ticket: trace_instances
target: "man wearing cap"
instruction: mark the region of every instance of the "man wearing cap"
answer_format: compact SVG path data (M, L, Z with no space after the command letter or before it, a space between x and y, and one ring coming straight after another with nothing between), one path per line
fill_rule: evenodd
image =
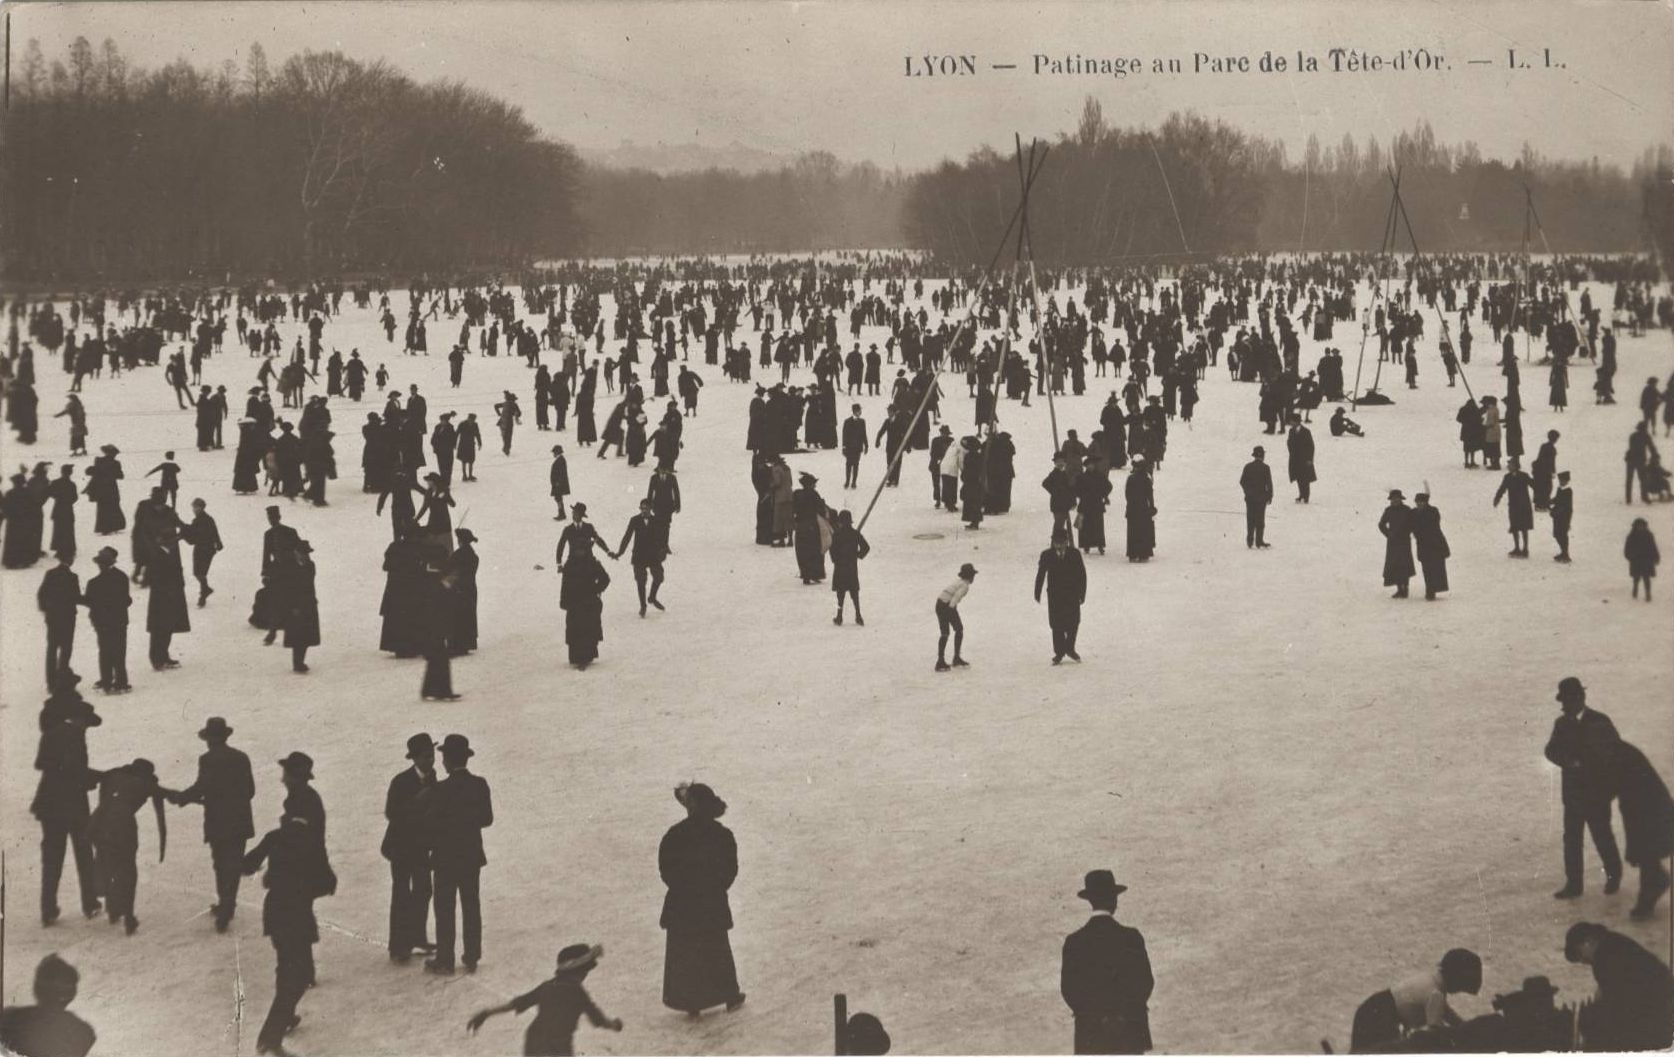
M1569 484L1570 472L1566 470L1557 474L1558 487L1551 497L1550 508L1553 536L1559 547L1559 552L1553 560L1568 564L1571 560L1569 553L1569 535L1573 517L1573 492Z
M1153 1047L1148 1020L1148 1002L1155 984L1143 937L1136 929L1119 924L1114 917L1119 896L1127 887L1116 883L1110 870L1096 870L1088 872L1079 897L1088 901L1094 912L1087 924L1066 938L1062 952L1061 994L1074 1015L1074 1052L1078 1054L1143 1054Z
M1628 937L1591 922L1579 922L1566 932L1565 955L1569 962L1590 965L1598 987L1593 1000L1581 1007L1579 1022L1581 1050L1594 1052L1666 1050L1674 1041L1674 974L1656 955Z
M1067 530L1057 529L1053 532L1052 545L1040 553L1034 588L1035 602L1040 603L1043 585L1048 597L1048 612L1053 645L1052 664L1059 665L1066 655L1077 662L1081 660L1075 648L1080 619L1080 611L1085 599L1087 583L1086 569L1080 552L1068 545L1069 539Z
M529 991L501 1005L477 1011L467 1022L467 1030L474 1035L490 1017L507 1012L522 1013L533 1007L538 1010L525 1035L524 1054L530 1057L567 1057L573 1053L573 1035L581 1016L585 1014L593 1026L617 1032L622 1031L623 1021L605 1017L581 985L602 956L603 946L573 943L559 951L554 976Z
M1607 715L1587 708L1585 688L1578 678L1570 675L1559 682L1557 696L1561 709L1544 752L1547 759L1562 770L1563 835L1562 839L1565 885L1553 895L1560 899L1574 899L1584 892L1582 830L1589 829L1606 872L1605 894L1614 894L1621 884L1622 864L1613 830L1611 804L1615 794L1612 765L1620 735Z
M389 955L392 960L405 963L415 950L428 952L435 949L426 936L432 890L428 835L424 828L423 797L435 784L435 745L429 734L419 733L408 738L406 756L412 763L389 782L384 813L388 825L379 851L389 862L392 882L389 922Z
M210 717L197 735L208 745L199 758L197 777L191 786L167 797L177 806L195 803L203 805L203 838L210 848L218 901L211 907L217 931L225 932L234 915L247 842L254 835L251 806L256 791L249 756L227 743L233 730L221 716Z
M423 800L424 819L431 841L437 954L424 966L428 972L450 976L454 971L456 901L463 918L463 941L462 960L467 972L474 972L481 956L480 870L486 864L481 831L494 823L489 783L468 770L468 761L474 753L464 735L448 734L439 749L448 777L427 790Z
M82 603L89 608L89 619L95 631L98 650L100 679L94 685L105 692L120 693L130 690L126 666L128 613L131 603L130 581L125 573L114 566L119 553L113 548L105 546L95 555L94 560L101 570L87 582Z
M43 925L52 925L61 913L56 901L67 841L73 849L84 915L92 918L100 909L91 845L87 831L89 816L87 793L96 776L88 768L86 730L102 723L92 706L74 689L79 680L72 672L61 680L44 705L40 718L41 733L34 766L42 774L30 809L40 823L42 864L41 912Z
M33 988L36 1006L9 1007L0 1013L0 1049L27 1057L83 1057L92 1049L97 1035L90 1026L66 1009L76 998L79 982L79 972L55 954L49 954L39 963L35 972Z
M1264 448L1258 445L1252 449L1252 459L1243 469L1240 479L1240 486L1243 492L1246 514L1246 548L1266 548L1270 546L1264 540L1266 507L1272 503L1273 489L1271 471L1264 461Z
M952 667L969 667L968 663L961 657L964 627L957 607L967 593L978 571L972 563L963 563L954 582L938 595L935 607L939 625L938 656L935 668L938 672L948 671ZM950 629L953 633L954 654L951 666L944 657Z

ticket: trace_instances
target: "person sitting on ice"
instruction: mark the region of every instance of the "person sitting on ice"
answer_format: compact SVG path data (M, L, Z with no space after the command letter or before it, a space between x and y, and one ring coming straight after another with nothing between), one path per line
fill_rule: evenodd
M1347 417L1343 408L1337 407L1334 411L1329 423L1329 429L1332 436L1339 437L1347 435L1357 437L1364 436L1362 428L1352 420Z

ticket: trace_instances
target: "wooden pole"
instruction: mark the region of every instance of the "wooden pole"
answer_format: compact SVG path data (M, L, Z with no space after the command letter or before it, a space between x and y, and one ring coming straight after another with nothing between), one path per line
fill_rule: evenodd
M848 1051L847 1042L847 1002L845 994L837 993L833 997L834 1019L834 1052L837 1057L845 1057Z

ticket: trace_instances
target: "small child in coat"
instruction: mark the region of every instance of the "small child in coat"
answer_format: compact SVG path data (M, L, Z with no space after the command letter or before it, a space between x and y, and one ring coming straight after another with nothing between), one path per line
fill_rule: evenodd
M522 1013L533 1006L538 1012L525 1033L524 1054L528 1057L569 1057L574 1053L573 1034L583 1013L594 1026L620 1032L623 1026L621 1019L606 1018L581 985L602 955L603 947L575 944L560 950L554 976L527 992L503 1004L476 1012L467 1023L468 1032L475 1033L491 1016L506 1012Z
M1624 556L1628 562L1632 583L1633 597L1638 598L1641 581L1645 590L1644 600L1648 603L1652 600L1652 581L1661 558L1656 541L1645 518L1635 518L1624 545Z

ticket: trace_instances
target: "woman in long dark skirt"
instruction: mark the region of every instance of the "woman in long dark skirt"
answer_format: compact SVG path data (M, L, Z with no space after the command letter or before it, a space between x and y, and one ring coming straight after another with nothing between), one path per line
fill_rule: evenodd
M260 432L255 419L245 418L238 421L239 434L233 470L232 488L237 495L250 495L260 491L259 472L269 444L268 438Z
M986 449L973 438L966 438L967 453L961 467L961 499L962 503L961 518L970 529L979 529L985 511L987 480L987 468Z
M588 446L596 442L598 438L595 416L595 396L597 380L597 366L587 368L575 399L574 414L576 425L576 441L579 446Z
M408 535L391 543L386 550L383 566L386 576L386 585L380 608L382 623L379 649L401 658L417 656L421 652L420 625L424 617L420 602L424 574L418 542Z
M1113 487L1106 475L1085 470L1077 482L1076 488L1078 499L1077 513L1079 521L1078 541L1084 553L1090 553L1095 547L1102 556L1107 545L1106 538L1105 513Z
M1426 600L1434 600L1437 594L1449 590L1446 563L1450 555L1450 548L1441 527L1439 510L1429 504L1429 494L1421 493L1414 496L1416 505L1412 512L1411 521L1416 557L1423 574L1426 591Z
M687 818L668 829L659 846L659 872L668 889L659 925L667 931L663 996L664 1005L696 1017L704 1010L722 1004L730 1013L744 1004L745 994L740 990L728 933L733 926L727 892L737 875L736 841L729 829L719 822L727 806L706 784L678 786L674 796L687 810Z
M186 598L184 570L175 533L171 526L164 537L157 540L148 566L149 588L147 630L150 636L150 661L156 671L180 667L178 663L169 653L173 635L191 631Z
M757 497L755 542L759 545L771 545L774 541L773 523L774 519L774 486L772 466L768 456L757 452L752 459L751 479Z
M1015 476L1015 446L1009 433L1000 431L988 442L987 465L987 489L985 497L986 513L991 514L1008 513L1011 505L1013 480Z
M412 590L414 648L422 653L426 664L421 685L421 700L457 701L461 696L454 691L451 680L451 659L448 641L451 625L448 610L449 600L441 569L435 566L419 565Z
M306 662L307 649L320 644L320 626L318 602L316 590L316 567L311 557L312 545L306 540L299 540L295 545L295 568L285 573L286 588L285 595L289 608L284 623L284 645L292 651L293 672L305 673L310 670Z
M124 476L121 464L115 457L120 451L113 445L106 445L101 448L103 454L95 459L86 472L89 479L83 493L96 504L94 532L104 535L120 532L128 523L122 509L119 482Z
M805 585L823 582L826 577L824 550L819 519L828 512L826 505L814 487L817 480L812 474L803 473L798 477L802 486L793 493L792 500L796 557L800 577Z
M449 650L455 656L473 652L478 646L478 598L477 577L480 560L472 545L477 539L469 529L461 528L454 532L458 545L449 562L449 577L451 581Z
M564 567L560 592L560 608L566 612L565 636L570 664L583 670L597 659L602 638L602 593L609 585L610 579L590 546L575 549Z
M1136 453L1132 458L1132 468L1125 486L1125 514L1127 522L1127 556L1130 561L1143 562L1153 556L1155 548L1154 497L1148 462L1145 457Z

